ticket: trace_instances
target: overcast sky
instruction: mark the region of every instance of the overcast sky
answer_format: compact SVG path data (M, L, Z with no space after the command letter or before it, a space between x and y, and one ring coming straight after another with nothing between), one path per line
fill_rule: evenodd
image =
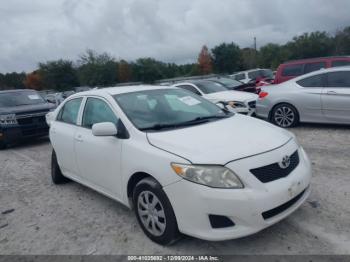
M163 61L181 63L191 62L195 60L202 45L207 44L209 49L222 42L235 42L242 47L253 46L253 36L257 37L258 47L269 42L284 43L296 35L317 30L333 32L350 24L350 0L0 0L0 72L27 71L34 70L39 62L62 58L74 60L88 48L101 52L107 52L119 59L133 60L140 57L153 57Z

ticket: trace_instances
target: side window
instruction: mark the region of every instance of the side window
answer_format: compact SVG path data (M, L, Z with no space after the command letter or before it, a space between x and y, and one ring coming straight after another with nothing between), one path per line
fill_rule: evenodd
M327 74L328 80L328 87L345 87L350 88L350 71L341 71L337 72L332 72Z
M94 124L104 122L111 122L117 124L117 118L107 103L100 99L96 98L88 98L86 103L85 106L83 115L82 126L87 128L91 128Z
M332 61L332 67L335 67L346 66L350 65L350 61L343 60L340 60L336 61Z
M248 78L254 80L259 76L259 70L255 71L253 71L248 73Z
M316 63L309 63L305 64L304 71L305 74L308 73L319 70L322 68L326 68L326 66L325 62L318 62Z
M324 77L324 74L321 74L317 75L305 78L301 80L297 81L297 85L298 84L303 87L323 87L324 85L324 80L323 82Z
M183 89L187 90L198 95L201 95L201 93L194 87L190 85L179 85L181 86L177 86Z
M289 65L285 66L282 72L282 76L298 76L303 74L303 66L302 64L298 64L296 65Z
M71 124L76 124L79 111L82 100L82 98L76 98L78 99L73 99L65 103L58 115L57 120L63 122Z
M244 79L245 78L244 74L237 74L239 75L235 75L234 78L234 79L239 81Z

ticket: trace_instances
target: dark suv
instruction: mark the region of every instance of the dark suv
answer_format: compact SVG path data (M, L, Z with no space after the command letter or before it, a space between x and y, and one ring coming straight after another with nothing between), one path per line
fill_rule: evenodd
M46 122L45 116L49 111L54 109L55 105L49 103L41 97L39 93L33 90L9 90L7 91L0 91L0 149L4 148L8 145L22 141L23 139L43 136L47 136L49 127Z

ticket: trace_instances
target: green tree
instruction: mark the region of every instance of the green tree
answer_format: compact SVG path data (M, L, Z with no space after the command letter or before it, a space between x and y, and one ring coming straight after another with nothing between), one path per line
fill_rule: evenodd
M260 48L258 55L258 63L260 67L267 68L275 69L283 62L288 59L288 52L286 52L286 49L281 46L277 44L270 43Z
M350 26L342 30L337 32L335 35L334 40L335 49L334 52L335 55L350 55Z
M79 85L76 70L73 65L73 62L68 60L63 60L61 59L56 61L51 61L44 63L39 63L39 72L42 78L43 84L45 89L52 89L60 91L69 90Z
M332 38L325 32L321 32L317 31L310 33L305 33L300 36L294 37L292 41L287 43L285 46L290 54L288 59L300 59L317 57L328 56L334 54L334 42Z
M106 53L98 54L91 50L87 50L85 54L81 55L78 64L79 64L78 71L78 76L80 85L93 87L96 86L112 86L118 82L118 64L113 57Z
M223 43L215 47L211 50L213 57L214 71L218 73L232 73L241 69L241 63L242 65L240 50L239 46L232 42L227 44Z
M26 77L26 75L24 72L20 73L12 72L13 73L0 74L0 90L15 89L21 89L25 88L24 83L23 83Z
M164 73L165 64L156 60L152 58L141 58L135 61L137 62L132 64L133 69L131 70L133 71L136 78L135 81L140 81L146 83L152 83L155 81L167 77Z

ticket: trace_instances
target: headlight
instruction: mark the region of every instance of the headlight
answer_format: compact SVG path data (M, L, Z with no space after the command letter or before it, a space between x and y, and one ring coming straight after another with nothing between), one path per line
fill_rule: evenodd
M231 101L227 103L229 104L228 105L234 108L245 108L246 106L243 102Z
M176 174L187 180L200 184L216 188L242 188L244 187L242 183L236 174L235 174L229 169L225 167L221 166L215 166L193 165L188 165L172 163L171 165Z
M4 115L0 115L0 124L3 125L8 125L17 124L16 115L14 114L8 114Z

